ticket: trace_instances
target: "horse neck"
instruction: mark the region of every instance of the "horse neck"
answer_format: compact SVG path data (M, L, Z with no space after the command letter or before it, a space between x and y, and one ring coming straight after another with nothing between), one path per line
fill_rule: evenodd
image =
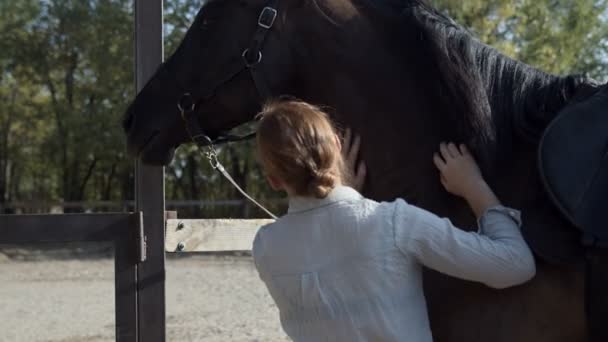
M424 196L434 202L443 201L430 158L441 140L468 141L466 135L459 135L453 124L468 120L465 111L458 118L450 118L451 106L443 101L434 80L438 75L431 71L433 65L441 65L446 60L424 61L429 58L423 49L418 51L415 38L396 36L395 32L385 32L363 15L346 21L329 23L316 17L319 22L310 22L315 16L309 13L305 25L298 25L292 35L297 37L289 47L294 66L290 83L283 88L285 92L311 102L334 108L333 118L341 125L351 127L371 143L363 146L364 159L370 164L371 195L378 199L389 199L396 196L421 197L420 203L429 203ZM539 117L543 124L571 99L577 88L577 77L560 77L547 74L511 59L471 38L467 33L466 38L475 54L465 71L475 73L480 91L475 96L486 98L490 124L499 128L496 138L497 147L489 153L495 160L481 160L487 163L503 162L513 159L509 155L516 132L512 128L539 122ZM486 127L479 125L479 132L465 128L460 133L472 132L473 138ZM396 44L410 45L411 50L406 52Z
M387 200L402 196L415 203L425 203L425 197L432 197L437 184L431 157L441 139L441 135L433 121L431 101L418 84L416 79L408 76L408 70L400 56L387 51L380 39L369 32L369 36L360 34L355 41L349 41L350 36L316 43L314 49L303 49L302 55L295 56L298 71L290 86L290 93L304 100L329 107L334 121L342 128L349 127L363 137L362 155L368 165L367 195L378 200ZM341 49L336 49L336 44L340 44Z
M429 6L418 6L411 10L412 23L419 28L425 38L424 44L428 52L418 63L435 66L438 71L434 74L443 88L447 98L445 109L453 102L453 114L446 113L446 117L457 129L460 121L465 123L460 129L486 165L486 171L491 171L500 160L496 156L500 155L502 160L508 159L507 153L513 149L513 142L520 140L524 136L537 141L540 134L558 111L583 90L588 92L594 88L593 82L583 77L575 76L562 77L546 73L510 58L472 37L468 31Z
M293 38L288 41L289 59L289 70L281 73L290 77L281 85L284 90L306 100L335 108L338 118L352 112L339 110L352 108L356 112L367 111L371 112L384 111L395 112L395 105L402 104L400 110L404 112L407 102L410 107L418 104L402 95L418 93L415 77L411 77L401 52L391 51L387 48L394 42L388 42L387 34L393 34L385 29L386 23L378 23L378 18L372 17L367 13L361 13L352 0L319 1L311 1L309 8L299 8L296 17L291 19L291 28L285 35Z

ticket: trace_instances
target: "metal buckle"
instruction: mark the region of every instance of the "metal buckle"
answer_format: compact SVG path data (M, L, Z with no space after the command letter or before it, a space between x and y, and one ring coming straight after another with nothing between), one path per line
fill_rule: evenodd
M279 12L275 9L267 6L268 7L264 7L258 19L258 26L259 26L265 29L270 29L273 25L277 17L278 13Z

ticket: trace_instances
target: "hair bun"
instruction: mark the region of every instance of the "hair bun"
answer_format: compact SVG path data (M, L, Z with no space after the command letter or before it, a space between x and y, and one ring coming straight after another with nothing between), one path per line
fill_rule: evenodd
M332 174L331 170L324 170L320 171L316 171L312 172L312 178L308 185L308 192L318 198L325 198L333 189L335 187L336 179L335 175Z
M262 162L265 173L279 180L292 190L294 195L308 197L325 198L342 179L343 165L339 147L336 137L336 133L327 114L314 105L299 101L284 101L272 101L264 105L263 111L259 114L260 120L257 132L257 145L259 157Z

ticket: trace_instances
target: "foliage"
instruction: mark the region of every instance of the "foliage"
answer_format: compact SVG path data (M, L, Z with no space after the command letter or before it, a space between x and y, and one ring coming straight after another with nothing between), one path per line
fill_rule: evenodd
M123 112L134 95L133 76L133 38L132 0L0 0L0 211L3 204L24 201L125 201L133 198L133 162L125 154L124 137L119 125ZM434 4L467 27L484 42L496 47L510 56L554 73L586 73L603 80L607 74L607 15L608 0L465 0L433 0ZM203 199L208 200L241 199L240 195L208 165L207 161L191 145L179 149L174 162L167 168L167 200ZM223 146L221 157L227 168L246 189L265 202L278 197L266 185L253 153L253 142ZM176 48L201 4L200 0L166 1L165 50L168 56ZM247 205L222 210L204 207L180 212L181 216L258 216L263 214ZM275 210L285 206L280 202L272 202Z
M584 73L603 80L607 74L606 52L608 48L608 30L607 19L608 1L604 0L540 0L469 0L465 1L445 0L433 0L434 4L445 11L459 23L467 27L482 41L497 48L511 57L556 74Z

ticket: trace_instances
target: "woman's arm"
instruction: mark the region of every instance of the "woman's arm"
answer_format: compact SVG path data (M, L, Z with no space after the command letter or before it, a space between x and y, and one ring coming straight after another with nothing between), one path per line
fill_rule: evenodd
M396 245L407 255L412 257L425 266L448 275L463 279L480 282L494 288L505 288L523 283L531 279L535 274L535 264L533 255L524 240L518 228L520 214L514 210L499 206L488 209L479 219L480 232L466 232L454 226L449 220L417 207L409 205L404 200L397 200L395 204L393 223Z
M462 197L468 202L478 219L480 232L466 232L453 226L449 220L440 218L425 210L409 205L402 201L396 202L394 221L396 244L407 254L412 255L421 263L428 267L452 276L484 283L491 287L502 288L520 284L532 278L535 273L534 257L519 231L520 221L519 212L502 206L496 196L484 180L475 161L466 148L461 145L459 150L454 144L440 144L440 153L434 155L434 161L441 174L441 181L448 192Z

